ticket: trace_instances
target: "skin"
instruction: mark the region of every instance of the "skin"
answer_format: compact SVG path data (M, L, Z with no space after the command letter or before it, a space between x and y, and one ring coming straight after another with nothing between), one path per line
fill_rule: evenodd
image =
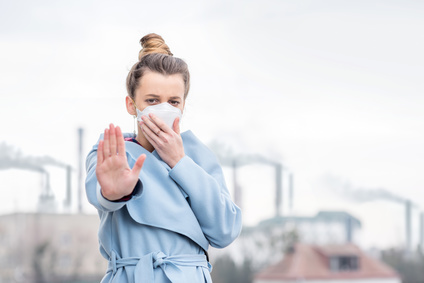
M102 191L102 195L109 200L118 200L125 196L131 194L138 180L138 177L144 162L147 155L143 154L137 159L133 169L129 168L125 152L125 142L120 128L110 124L109 129L105 129L103 140L99 142L97 157L96 175ZM138 126L138 132L136 139L145 149L151 152L155 150L164 162L166 162L172 169L185 155L179 125L179 118L175 119L172 129L156 116L150 113L149 117L143 116L142 121ZM139 86L135 92L135 103L137 108L142 111L145 107L162 103L167 102L183 111L185 102L184 95L184 82L182 76L178 74L165 76L161 74L152 72L147 72L141 79ZM136 110L133 100L127 96L126 99L126 105L128 113L132 115L136 115Z

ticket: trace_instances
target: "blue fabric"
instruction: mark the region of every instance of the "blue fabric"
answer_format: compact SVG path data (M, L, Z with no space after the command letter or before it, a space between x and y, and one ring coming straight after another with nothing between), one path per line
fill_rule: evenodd
M140 258L132 257L123 259L118 257L114 251L112 251L111 261L109 261L107 273L112 272L112 276L116 274L118 269L121 268L135 265L134 282L155 282L154 275L154 268L161 268L169 282L182 283L190 282L189 278L182 271L178 266L183 266L202 267L204 272L209 272L212 270L212 266L206 261L206 255L188 255L166 256L163 252L150 253Z
M128 201L120 202L110 202L102 196L95 172L97 157L97 143L87 157L87 168L86 191L89 202L97 208L100 218L99 236L100 252L109 262L109 269L102 282L210 282L209 267L204 255L210 245L219 248L227 246L237 238L241 229L241 211L231 200L218 160L213 153L194 136L191 131L182 133L185 155L173 169L162 161L156 151L149 152L139 145L130 141L125 142L128 163L131 169L140 154L146 154L146 159L140 174L142 185L138 192Z

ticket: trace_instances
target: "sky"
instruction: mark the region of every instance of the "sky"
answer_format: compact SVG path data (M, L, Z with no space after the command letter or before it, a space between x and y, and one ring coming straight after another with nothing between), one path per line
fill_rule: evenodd
M424 210L424 110L424 69L423 2L411 0L309 1L171 1L167 0L144 3L140 1L23 1L0 2L0 142L3 158L7 152L24 160L47 156L57 161L40 165L49 173L51 187L60 208L65 197L65 163L72 166L73 211L76 211L78 154L77 128L84 128L83 149L84 157L107 125L112 122L127 132L133 132L133 119L125 110L125 79L140 50L139 39L152 31L163 36L174 55L188 62L191 74L191 86L182 122L182 130L191 130L206 144L217 143L234 154L249 155L256 154L284 165L283 215L313 216L320 210L348 211L362 222L363 245L382 247L404 244L404 199L413 200L414 242L418 239L418 213ZM275 176L273 167L264 164L252 164L239 168L236 179L243 192L242 206L245 225L253 225L274 215ZM3 159L0 174L0 213L35 210L39 193L46 184L45 175L36 170L13 169ZM287 177L290 172L294 177L294 209L288 208ZM234 182L232 170L224 166L228 187L232 192ZM83 207L85 214L95 212L83 195Z

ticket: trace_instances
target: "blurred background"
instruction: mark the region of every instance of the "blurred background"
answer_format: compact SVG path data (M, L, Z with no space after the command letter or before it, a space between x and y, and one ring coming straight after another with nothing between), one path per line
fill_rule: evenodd
M98 252L97 236L98 220L96 210L86 201L84 184L86 155L110 122L118 125L126 132L133 132L133 119L125 110L125 78L138 57L140 37L151 32L161 34L175 55L185 60L190 68L192 83L182 121L182 130L190 130L213 149L221 160L232 197L243 210L244 229L241 236L227 249L211 251L214 282L271 282L313 281L316 276L309 274L284 274L283 270L296 265L289 258L301 257L301 251L309 249L323 255L324 261L309 264L327 266L326 274L336 282L344 282L344 274L389 278L385 282L424 282L423 246L424 242L424 78L424 2L412 0L370 1L291 1L140 1L18 1L0 1L0 189L0 282L99 282L107 265ZM367 259L381 265L381 271L365 273Z

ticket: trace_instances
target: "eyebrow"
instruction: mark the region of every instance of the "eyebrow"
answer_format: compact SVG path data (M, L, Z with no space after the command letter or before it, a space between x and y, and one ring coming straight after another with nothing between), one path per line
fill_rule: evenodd
M147 96L155 98L160 98L160 96L155 94L149 94L145 95ZM177 99L181 99L182 98L178 96L174 96L169 98L170 99L175 99L173 100Z

